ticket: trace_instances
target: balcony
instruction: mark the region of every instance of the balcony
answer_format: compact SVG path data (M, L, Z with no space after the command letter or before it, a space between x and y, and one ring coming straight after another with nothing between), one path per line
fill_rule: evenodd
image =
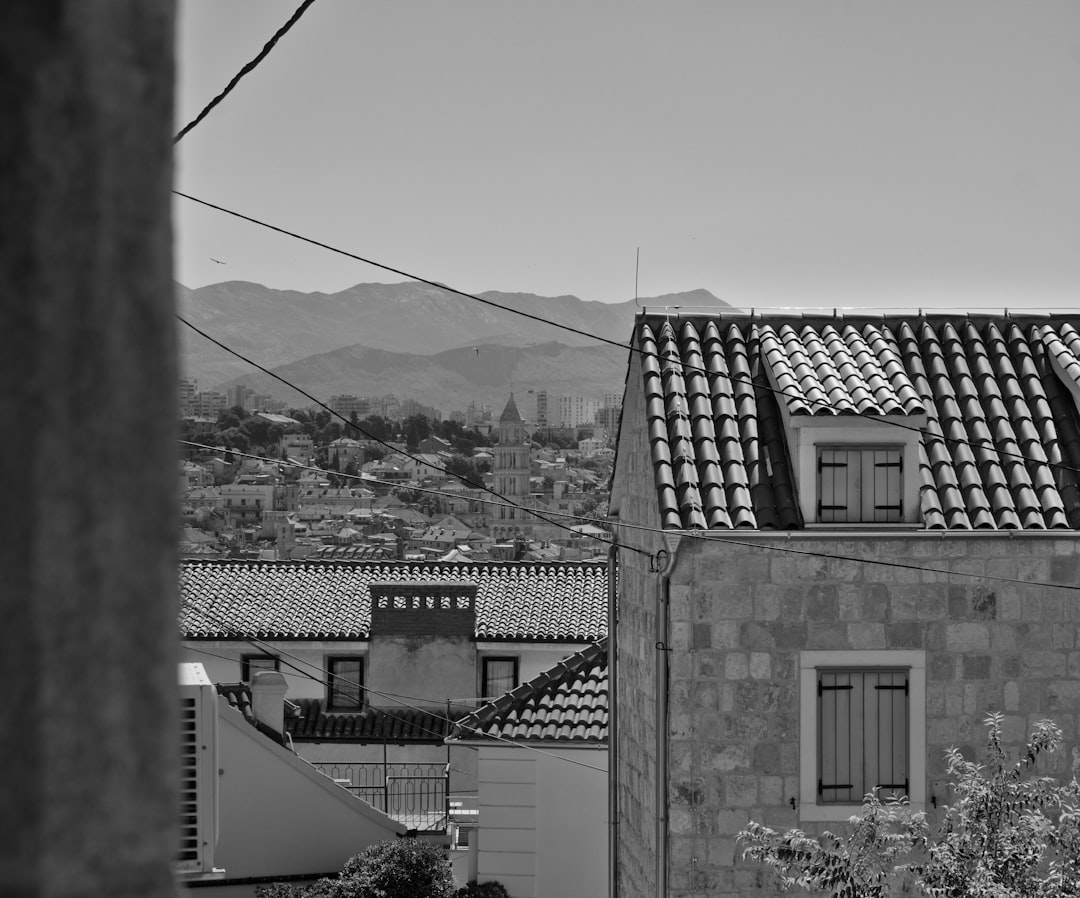
M371 762L314 762L314 767L337 783L413 831L427 833L447 833L450 810L449 764L406 763L402 764Z

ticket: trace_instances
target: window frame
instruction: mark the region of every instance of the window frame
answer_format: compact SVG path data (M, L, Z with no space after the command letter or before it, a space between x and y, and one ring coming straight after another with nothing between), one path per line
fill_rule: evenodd
M850 803L831 802L826 804L820 803L817 789L819 764L817 676L821 670L854 669L889 671L903 669L908 670L908 798L912 811L926 810L926 652L922 650L855 650L851 651L802 651L799 657L800 718L799 723L800 760L799 764L800 782L799 821L845 821L861 807L862 798Z
M364 655L330 655L325 658L327 676L326 711L358 711L363 709L366 698L364 676L365 672ZM359 666L359 676L357 681L359 688L359 695L355 704L350 703L344 704L334 700L334 696L340 692L334 687L335 677L342 679L348 678L334 672L335 662L356 662Z
M903 444L889 443L841 443L819 442L814 445L817 472L815 484L816 513L814 523L831 526L869 525L890 526L904 523L905 474L904 469L905 453ZM844 485L844 493L848 504L843 507L850 516L855 505L854 515L843 519L823 520L826 510L835 511L840 507L824 505L823 475L826 467L839 465L835 460L825 461L823 453L833 453L858 454L858 468L853 477L849 476ZM895 454L895 460L881 461L882 466L897 467L899 480L894 493L886 493L886 501L895 500L895 504L872 507L869 518L865 513L866 503L871 496L876 496L875 488L872 484L868 493L866 481L868 470L878 465L873 456L877 453ZM876 521L873 516L878 510L889 511L895 509L895 517ZM843 464L851 468L850 458L846 458Z
M260 666L255 667L256 672L267 670L280 671L280 658L274 655L262 653L263 654L245 654L241 655L241 682L251 684L252 674L251 662L256 661L273 661L273 667L271 668Z
M517 687L520 683L520 660L518 656L500 655L492 655L490 656L482 656L481 663L480 696L485 699L494 699ZM488 664L496 662L510 662L513 666L513 685L510 689L493 694L488 694Z

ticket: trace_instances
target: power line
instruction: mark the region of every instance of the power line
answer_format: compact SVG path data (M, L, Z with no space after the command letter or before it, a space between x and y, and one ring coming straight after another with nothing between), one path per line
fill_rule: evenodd
M619 521L616 526L629 530L663 536L679 535L687 539L712 541L802 556L853 562L941 575L1039 587L1072 590L1080 590L1080 585L1058 584L1041 581L1024 580L996 575L963 572L893 561L802 550L768 541L752 542L725 535L740 532L736 530L725 531L713 530L673 530ZM621 543L614 543L619 548L654 557L647 551ZM947 531L914 531L920 538L933 538L929 534ZM204 444L196 444L181 440L180 442L221 452L221 447L210 447ZM452 497L456 495L428 488L421 491ZM248 457L270 461L276 460L229 450ZM472 501L497 503L477 498ZM348 476L363 480L359 475L337 475ZM551 512L555 514L577 517L563 513ZM324 473L321 468L309 468Z
M439 465L432 465L407 451L403 452L388 442L373 435L297 385L218 340L177 314L176 318L183 324L220 348L299 393L348 425L383 446L420 464L428 464L445 474L452 476L469 486L480 489L500 499L517 509L555 527L602 542L606 544L606 540L587 534L580 534L563 524L525 506L512 502L509 498L482 484L478 484Z
M277 43L296 23L312 4L315 0L304 0L294 12L288 21L282 26L278 30L263 47L257 56L245 65L230 81L223 90L206 105L195 118L186 125L181 130L174 138L174 145L180 141L185 135L197 125L236 87L240 80L261 63Z
M363 483L407 489L411 491L440 496L446 498L462 498L459 494L436 489L417 486L406 486L366 475L329 472L321 468L292 461L286 461L244 452L234 449L228 449L181 439L180 444L217 452L226 451L234 455L275 464L287 464L294 467L324 474L332 473L337 477L358 480ZM590 523L597 525L597 520L585 516L548 509L544 514ZM492 499L485 499L478 496L469 496L468 501L500 507L519 507L508 501L499 501ZM467 483L475 489L475 484ZM573 531L578 535L582 535L577 531Z
M396 696L391 693L384 693L363 684L335 675L313 663L300 658L271 644L255 638L245 636L234 630L226 623L201 609L192 607L190 603L185 603L186 608L200 615L209 622L225 628L226 632L258 649L291 659L323 674L384 698L411 698L421 702L429 699L409 696ZM434 713L432 709L418 706L403 702L404 706L413 710L444 721L449 725L460 727L485 738L521 749L525 749L582 767L606 773L606 769L576 761L539 748L498 735L487 733L477 728L467 726L443 714ZM330 690L334 689L329 681L301 669L289 661L284 662L300 675L316 682ZM443 736L429 729L417 727L430 734Z
M663 364L672 362L657 352L652 352L498 303L345 250L173 189L174 194L199 204L264 228L380 269L501 310L621 349L645 358L652 358ZM1050 468L1080 474L1080 468L1047 459L1034 459L1020 453L997 447L992 439L974 440L932 433L921 428L906 424L891 417L878 415L862 415L859 420L892 427L918 434L922 439L948 444L991 449L1000 456L1045 465ZM725 379L730 383L740 383L783 397L795 397L809 405L832 409L826 400L814 399L791 392L791 388L778 388L726 371L713 372L678 359L677 364L684 370Z

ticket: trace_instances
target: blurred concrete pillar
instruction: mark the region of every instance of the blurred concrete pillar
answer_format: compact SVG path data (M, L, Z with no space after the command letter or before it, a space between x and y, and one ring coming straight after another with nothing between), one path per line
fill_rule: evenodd
M0 726L0 893L6 896L153 896L174 894L169 864L174 851L176 708L175 626L176 426L177 385L170 212L173 87L173 0L6 0L0 6L0 515L0 679L4 718Z

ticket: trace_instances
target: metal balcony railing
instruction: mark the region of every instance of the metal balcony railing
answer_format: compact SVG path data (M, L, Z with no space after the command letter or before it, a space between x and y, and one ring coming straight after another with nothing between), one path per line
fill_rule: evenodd
M449 765L435 763L326 762L314 762L314 767L356 795L412 830L420 832L446 833L449 813Z

